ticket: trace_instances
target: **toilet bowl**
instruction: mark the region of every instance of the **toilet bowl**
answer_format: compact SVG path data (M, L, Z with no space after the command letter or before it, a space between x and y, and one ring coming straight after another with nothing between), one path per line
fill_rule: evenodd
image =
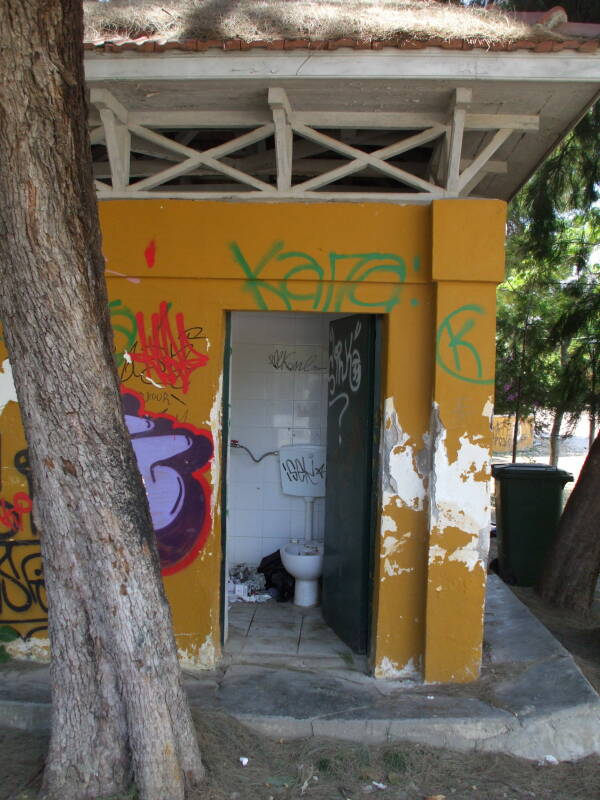
M295 585L294 604L303 607L310 607L318 604L318 579L322 573L323 561L323 544L319 542L312 542L308 543L290 543L280 548L280 554L284 567L295 579Z

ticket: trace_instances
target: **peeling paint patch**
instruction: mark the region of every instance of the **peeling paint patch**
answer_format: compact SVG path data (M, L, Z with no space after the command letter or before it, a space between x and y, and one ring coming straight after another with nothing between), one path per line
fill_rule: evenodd
M444 561L447 555L447 553L445 549L438 545L432 545L429 549L429 564L440 563Z
M13 658L19 660L28 660L36 662L45 663L50 662L51 658L50 642L48 638L37 638L33 637L25 641L20 639L4 644L7 653Z
M384 424L383 429L383 504L386 508L391 502L400 507L406 507L419 511L424 508L425 500L425 475L420 474L419 468L421 459L415 445L410 445L410 436L401 428L394 405L394 401L391 397L385 400Z
M437 404L434 404L432 427L435 433L434 462L431 484L431 503L430 508L431 528L439 534L450 528L455 528L472 536L471 541L448 556L449 560L462 562L471 572L479 563L483 566L489 546L490 501L489 496L490 458L489 448L476 443L465 432L460 438L455 460L450 461L447 448L447 433L440 420ZM435 553L434 560L441 554Z
M387 515L382 515L381 520L381 535L384 536L384 540L388 538L386 534L397 531L397 525L395 521L391 516Z
M470 543L454 551L448 558L449 561L455 561L464 563L469 571L474 570L476 566L481 565L489 548L489 539L484 537L483 530L479 538L473 537ZM482 556L482 543L485 543L485 551Z
M411 658L402 666L388 657L383 657L376 666L374 672L375 679L414 679L420 677L420 667L417 659Z
M493 398L490 394L487 399L482 412L482 416L490 420L490 429L493 425L494 405Z
M211 480L211 517L214 526L215 518L215 512L219 497L218 489L220 477L220 447L222 424L222 398L223 376L222 372L219 376L218 386L210 413L208 423L210 427L214 444L210 470Z
M414 572L414 567L402 567L390 558L395 554L400 553L406 542L413 534L409 531L399 538L389 535L384 538L382 552L380 558L384 559L384 571L386 575L390 577L406 573Z
M212 634L208 634L205 639L204 643L198 647L195 643L190 648L178 647L178 658L181 666L187 668L206 670L211 670L215 668L217 664L217 653ZM178 640L184 637L178 635Z
M12 369L9 359L7 357L2 363L0 371L0 416L9 401L18 402L15 385L13 380Z

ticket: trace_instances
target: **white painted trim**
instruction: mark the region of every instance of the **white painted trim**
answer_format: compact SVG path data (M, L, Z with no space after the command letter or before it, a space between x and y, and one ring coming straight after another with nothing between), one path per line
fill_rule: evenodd
M100 191L97 196L99 200L112 200L123 199L134 200L158 199L197 200L224 200L238 202L335 202L339 203L350 202L388 202L401 205L419 205L428 204L435 199L442 199L444 191L419 193L372 193L350 192L330 192L280 193L276 191L222 191L198 192L194 191L174 192L165 191L113 192L109 191Z
M458 88L454 92L451 113L451 127L447 134L448 142L446 188L449 193L454 194L458 193L459 171L467 109L472 100L472 89Z
M464 190L491 157L504 143L509 138L513 131L505 129L497 131L490 141L480 152L468 167L461 173L456 190L459 193Z
M235 53L210 50L203 53L175 53L137 54L127 50L124 54L84 52L86 81L127 80L200 80L233 79L241 81L255 80L336 79L395 79L399 80L424 79L457 82L462 85L469 81L538 81L542 83L563 82L583 83L600 81L600 53L581 53L566 51L556 53L492 52L481 49L469 51L449 51L433 47L414 52L386 48L379 51L359 51L341 48L335 52L302 50L286 52Z
M366 158L367 154L363 153L365 157L357 156L349 163L343 164L331 170L299 184L295 187L295 191L306 191L315 189L360 171L370 166L381 171L374 163ZM429 142L441 136L446 130L445 126L438 125L368 154L372 158L382 160L396 156ZM430 186L435 189L434 184L411 182L407 180L402 181L422 189ZM400 169L404 175L413 174ZM303 126L302 130L308 130ZM417 176L412 175L413 179ZM361 153L358 149L356 152Z
M285 90L278 88L270 88L268 92L268 103L272 112L275 129L275 143L277 174L277 188L281 193L291 190L292 180L293 152L293 130L290 123L291 107Z
M392 177L404 183L429 192L441 192L445 195L444 190L418 177L385 162L373 154L366 153L306 126L301 124L294 124L293 128L296 133L327 148L340 153L356 161L358 169L367 164L379 171ZM436 131L436 136L440 134Z
M104 129L103 125L98 126L98 127L91 129L89 133L90 139L90 144L93 145L99 144L104 142Z
M448 116L445 112L430 112L426 113L369 111L362 112L330 111L306 111L292 113L292 124L300 123L322 129L332 128L337 129L391 129L396 130L422 128L446 124ZM496 130L502 128L519 129L536 132L539 128L539 115L498 114L483 114L466 112L464 126L465 130Z
M324 129L335 128L397 130L423 128L446 123L447 117L445 112L416 113L412 112L358 111L294 111L290 116L290 121ZM151 128L193 128L197 129L216 128L244 128L263 125L271 122L271 115L266 111L255 110L205 111L156 109L149 111L128 111L127 116L128 124ZM497 130L501 128L510 128L514 130L537 131L539 127L539 115L467 113L465 117L465 130Z
M223 156L268 137L273 133L274 125L270 123L203 152L197 151L173 141L162 135L139 126L131 126L130 130L138 136L163 147L188 156L187 160L155 174L133 185L130 189L136 193L156 186L190 171L199 165L203 164L240 182L247 184L263 191L269 191L273 188L268 184L253 177L218 160Z
M129 182L130 147L131 136L127 126L120 121L109 107L100 107L100 116L104 129L104 135L111 169L112 185L117 190L125 189Z

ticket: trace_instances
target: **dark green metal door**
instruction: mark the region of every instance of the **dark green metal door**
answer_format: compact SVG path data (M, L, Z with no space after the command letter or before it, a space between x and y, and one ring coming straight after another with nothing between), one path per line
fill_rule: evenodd
M329 330L329 350L325 543L323 573L322 606L324 619L337 635L357 653L366 653L368 645L370 612L373 513L372 484L374 444L374 388L376 369L375 361L376 317L369 315L356 315L331 322Z

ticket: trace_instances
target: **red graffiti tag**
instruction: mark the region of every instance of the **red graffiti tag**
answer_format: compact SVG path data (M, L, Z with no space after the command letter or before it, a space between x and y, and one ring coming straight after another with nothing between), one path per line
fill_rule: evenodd
M155 262L156 254L156 244L155 240L151 240L147 246L144 251L144 255L146 260L147 266L149 269L153 267Z
M138 332L139 352L130 352L131 361L144 365L144 377L152 383L170 386L181 389L184 394L188 392L190 375L197 369L207 364L208 356L197 352L189 339L182 313L176 313L175 318L176 334L172 331L167 302L162 301L159 307L159 312L151 315L151 331L146 334L146 325L143 312L137 312L136 319Z
M13 497L12 503L0 497L0 525L16 533L22 529L22 519L24 515L30 513L32 509L32 499L24 492L16 492Z

